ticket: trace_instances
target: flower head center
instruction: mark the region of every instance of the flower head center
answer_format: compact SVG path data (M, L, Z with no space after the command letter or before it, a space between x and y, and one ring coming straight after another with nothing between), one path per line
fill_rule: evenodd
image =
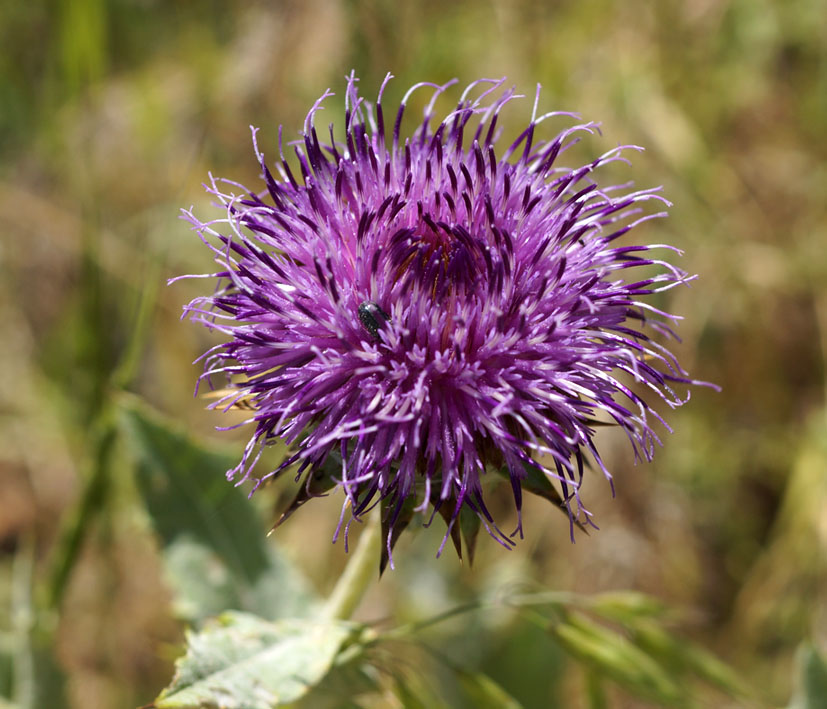
M416 284L425 292L436 298L452 293L467 293L473 289L483 263L481 251L484 246L461 225L451 225L444 222L436 222L426 215L416 227L403 230L401 248L392 249L396 279L403 281L406 289Z

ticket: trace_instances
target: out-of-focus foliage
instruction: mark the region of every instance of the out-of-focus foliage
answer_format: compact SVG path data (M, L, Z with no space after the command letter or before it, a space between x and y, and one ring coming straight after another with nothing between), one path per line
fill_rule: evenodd
M827 704L827 663L822 654L811 646L805 644L798 653L798 668L800 672L792 701L788 709L816 709Z
M431 555L441 533L435 525L394 550L397 568L372 589L357 618L372 621L420 619L472 598L534 584L583 594L631 588L686 610L681 631L734 664L767 703L786 704L796 683L795 652L804 639L823 649L827 639L827 419L824 400L827 339L827 17L822 0L686 0L597 2L324 0L243 1L55 0L5 3L0 8L0 321L4 325L0 367L0 689L23 707L36 701L35 688L57 687L70 706L132 706L150 701L169 680L184 637L173 579L222 567L189 538L154 529L115 392L127 388L203 439L220 421L190 397L198 368L190 362L214 342L202 329L177 323L181 305L200 290L197 282L162 286L168 276L209 270L208 253L177 217L179 207L208 204L200 185L209 172L253 185L259 169L252 155L248 125L261 126L259 140L272 154L280 122L294 136L310 102L354 68L369 95L390 70L389 104L415 81L507 75L526 94L543 84L543 108L575 111L603 122L604 136L582 146L588 156L626 142L648 147L627 172L642 187L662 183L674 205L670 219L648 225L639 236L686 249L681 266L701 276L691 287L669 292L670 310L682 313L680 358L694 376L721 384L723 393L697 391L689 405L667 415L675 430L653 464L634 466L621 440L608 430L601 442L617 481L615 500L601 477L588 480L585 495L602 529L570 545L565 517L528 502L524 515L527 541L510 554L480 534L473 568ZM620 689L597 687L598 668L582 674L564 659L565 639L512 613L464 614L433 629L432 645L468 675L450 705L468 703L467 689L483 675L524 706L583 706L588 686L596 706L636 706ZM302 508L259 548L280 550L261 563L296 566L322 596L328 592L346 560L341 545L330 545L341 499ZM416 658L402 649L387 658L383 672L413 697L430 697L443 678L437 665L425 679L406 670ZM257 493L251 504L265 520L296 493L288 482ZM50 674L53 661L66 681L35 682L35 667ZM343 103L339 95L318 121L324 126ZM244 434L221 434L239 455ZM234 593L261 600L256 581Z

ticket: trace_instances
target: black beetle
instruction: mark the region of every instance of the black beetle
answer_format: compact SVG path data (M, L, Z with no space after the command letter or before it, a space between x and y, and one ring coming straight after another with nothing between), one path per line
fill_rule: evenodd
M379 339L378 333L384 322L390 320L390 316L383 311L376 302L368 301L364 301L358 307L358 316L362 325L374 339Z

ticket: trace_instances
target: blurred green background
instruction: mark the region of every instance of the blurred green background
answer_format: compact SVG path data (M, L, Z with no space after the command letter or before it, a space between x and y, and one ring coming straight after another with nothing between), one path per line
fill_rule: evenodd
M245 435L214 433L221 421L192 396L197 356L216 341L195 325L178 323L182 305L205 287L197 282L163 285L173 275L210 271L209 253L177 214L194 203L203 219L211 212L201 185L209 172L255 186L259 169L251 150L249 124L261 127L260 145L273 158L278 124L294 137L310 104L328 87L337 92L319 121L340 120L343 77L353 67L367 96L374 95L386 71L394 73L388 106L414 82L507 76L524 94L543 84L542 109L575 111L602 124L604 138L590 139L581 155L597 155L623 142L648 148L623 175L643 188L661 183L674 206L670 218L642 226L635 239L675 244L686 252L679 265L701 277L689 287L670 292L669 309L684 316L677 352L693 376L722 385L722 393L697 389L689 405L667 415L675 430L652 464L634 466L623 439L604 436L604 456L615 474L617 497L599 476L590 481L584 495L602 530L570 545L566 518L530 502L525 513L526 540L511 554L483 536L475 567L460 566L451 553L432 559L443 533L435 527L402 537L396 553L397 570L386 574L358 613L364 619L423 617L487 589L534 580L553 589L587 592L624 588L646 590L685 612L681 631L733 663L770 703L785 704L792 688L792 656L803 639L827 643L827 426L824 407L827 310L827 9L823 0L505 1L288 0L281 2L194 0L59 0L0 4L0 323L0 631L8 647L22 606L14 600L23 558L32 560L35 585L61 578L56 543L79 515L95 515L87 533L78 537L78 562L60 583L55 653L72 707L120 707L149 702L169 679L185 626L174 618L157 548L126 464L115 450L97 498L78 511L80 491L95 467L113 385L125 385L202 438L217 440L239 456ZM541 631L507 618L476 618L474 627L453 626L443 648L468 666L485 669L527 706L580 706L580 683ZM346 561L341 543L330 545L340 500L308 505L271 538L324 595ZM529 102L508 114L507 134L517 135L531 111ZM268 516L290 487L263 491L256 501ZM620 694L611 706L639 706ZM507 494L499 514L509 519Z

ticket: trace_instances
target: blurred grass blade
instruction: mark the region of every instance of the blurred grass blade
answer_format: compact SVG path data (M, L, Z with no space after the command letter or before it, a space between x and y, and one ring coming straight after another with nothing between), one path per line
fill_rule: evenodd
M585 674L586 700L588 709L608 709L608 705L604 681L601 675L590 668L586 668L584 674Z
M603 593L591 597L589 604L589 609L599 616L623 623L628 623L643 618L661 617L666 614L667 608L660 600L652 596L634 591L623 590Z
M416 688L412 687L406 679L398 675L394 676L395 695L403 709L429 709L430 705L427 702L426 698L420 696Z
M16 555L12 571L11 610L12 631L11 640L14 651L12 659L12 696L15 706L21 709L39 709L43 707L66 707L65 686L65 676L54 655L54 639L52 634L43 630L44 615L37 616L32 596L35 555L34 535L26 535Z
M148 272L140 292L134 322L130 328L130 337L111 378L111 387L117 390L124 389L131 385L138 371L141 357L149 334L152 317L155 313L160 279L161 267L158 258L153 258L149 263Z
M297 701L326 677L344 644L358 632L358 625L337 621L323 622L288 620L272 623L247 614L225 613L200 632L189 636L187 653L177 664L173 682L158 698L153 706L159 709L193 709L213 706L228 709L269 709Z
M442 698L438 697L428 685L429 674L412 672L406 677L398 673L394 674L394 693L403 709L449 709L449 705Z
M106 0L65 0L59 3L60 12L59 17L61 68L66 85L75 93L87 84L102 77L105 71L107 48L106 14L107 6Z
M726 664L698 646L689 642L650 622L640 622L632 626L632 641L651 655L672 668L675 673L690 672L701 679L733 695L745 697L751 693L745 682Z
M496 682L486 674L457 669L456 673L461 687L473 706L479 709L521 709L522 705Z
M571 613L551 628L553 636L565 651L581 661L590 669L612 680L638 696L670 706L685 706L689 703L687 695L683 688L672 679L666 669L649 655L612 630L599 625L579 614Z

